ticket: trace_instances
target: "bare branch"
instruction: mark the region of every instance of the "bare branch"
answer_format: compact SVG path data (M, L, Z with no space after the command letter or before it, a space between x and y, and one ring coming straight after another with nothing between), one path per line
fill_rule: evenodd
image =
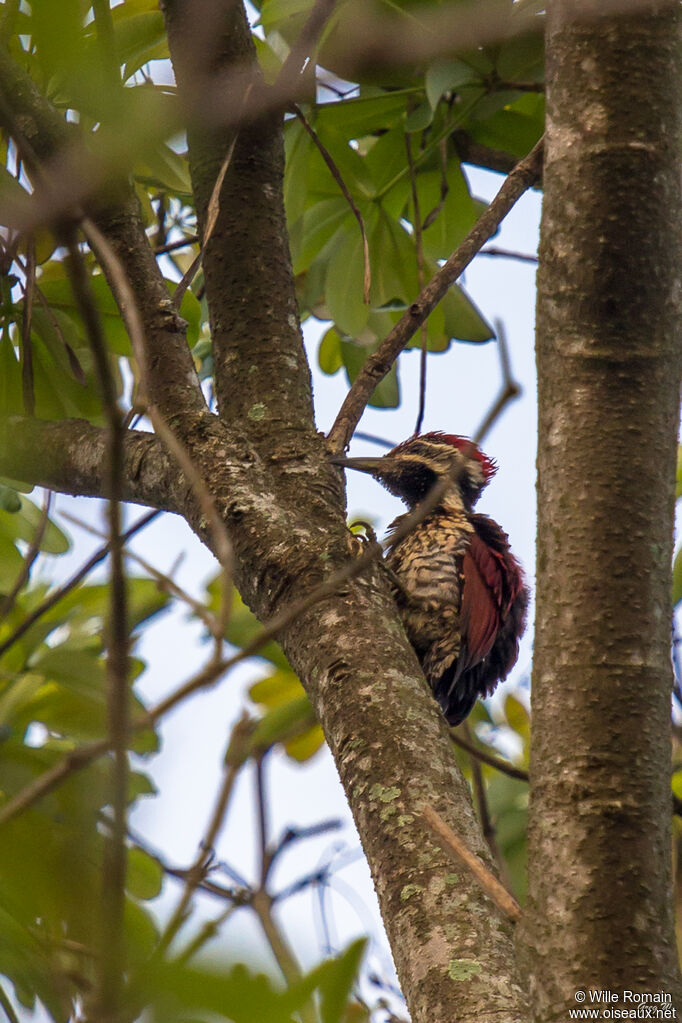
M528 772L520 768L518 768L472 744L471 742L456 733L456 729L451 729L450 734L453 743L473 756L482 762L508 776L514 778L527 782L529 778Z
M542 162L543 140L539 141L527 156L517 164L513 172L509 174L498 193L463 242L431 280L380 345L367 359L344 401L328 436L328 444L331 451L338 452L346 447L372 393L377 385L389 371L395 360L419 327L461 274L523 193L536 181Z
M413 211L413 225L415 236L418 287L421 293L425 285L424 273L423 228L416 181L416 175L412 149L412 135L406 132L405 140L409 171ZM427 350L428 332L427 319L425 319L420 328L421 335L419 377L419 404L414 433L420 434L425 414L426 396Z
M125 941L123 923L127 861L126 837L129 766L127 753L129 725L128 609L123 558L121 503L123 492L123 417L119 407L106 339L91 290L89 274L73 233L66 243L69 255L67 266L77 304L87 330L97 375L108 432L106 467L107 490L109 494L107 513L109 534L110 572L108 619L106 632L107 700L108 739L113 755L109 784L112 819L111 831L105 842L102 867L101 948L97 980L96 1000L102 1019L116 1019L121 998L125 957Z
M231 754L226 760L223 778L213 810L204 835L199 844L199 852L193 864L186 873L185 886L181 897L159 940L156 950L156 954L163 952L171 943L184 922L188 908L195 890L203 879L207 867L213 855L214 845L224 822L235 781L249 754L248 738L252 729L252 720L245 714L234 728L230 742Z
M520 906L514 898L489 870L481 860L469 850L461 840L449 827L432 807L426 806L422 810L423 817L431 830L446 850L463 862L484 890L503 913L516 924L521 918L522 914Z

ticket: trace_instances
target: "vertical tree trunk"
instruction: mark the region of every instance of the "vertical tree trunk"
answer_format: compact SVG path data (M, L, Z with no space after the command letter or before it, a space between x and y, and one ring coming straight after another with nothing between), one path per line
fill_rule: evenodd
M532 792L529 845L530 891L524 938L536 1019L564 1019L578 989L608 989L615 993L665 990L680 999L671 905L670 822L670 579L680 371L680 58L679 5L667 3L635 16L575 21L575 3L555 0L547 15L548 116L538 304L537 353L539 382L538 609L533 688Z

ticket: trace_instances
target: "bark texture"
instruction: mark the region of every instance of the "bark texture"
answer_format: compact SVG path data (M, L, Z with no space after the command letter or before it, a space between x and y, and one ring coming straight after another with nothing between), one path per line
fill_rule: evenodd
M512 928L466 872L451 865L420 817L422 805L433 804L465 842L491 865L465 784L456 766L445 727L401 627L382 572L377 567L298 618L279 638L317 711L342 779L372 871L402 985L414 1023L451 1019L516 1020L524 1017L524 1000L514 980ZM282 194L283 155L280 119L268 116L240 131L220 195L220 212L204 258L221 420L232 443L238 434L252 457L232 478L224 515L235 547L238 581L243 597L262 620L304 594L360 550L344 525L342 475L328 463L323 437L315 432L309 374L301 337L288 248ZM253 65L253 51L241 3L206 6L200 3L170 3L167 8L169 39L178 83L190 103L203 69ZM195 123L190 138L190 163L200 223L206 225L208 204L230 140L227 134L206 121ZM212 18L209 53L199 45L191 27L202 21L199 10Z
M678 4L664 4L635 16L576 23L572 3L555 0L549 12L547 43L548 113L538 305L537 352L539 383L538 584L533 686L532 789L529 844L529 903L525 925L525 961L537 1020L565 1019L579 989L649 992L667 990L679 1008L680 986L671 914L670 814L671 562L680 369L680 37Z

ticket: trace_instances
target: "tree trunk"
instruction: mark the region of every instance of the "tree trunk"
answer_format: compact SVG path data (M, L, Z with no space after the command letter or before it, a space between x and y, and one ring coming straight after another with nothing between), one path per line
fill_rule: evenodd
M679 1006L679 979L671 911L670 813L671 567L680 369L680 61L679 4L659 4L657 11L615 19L575 20L575 4L556 0L549 11L547 37L548 107L538 302L537 353L539 384L538 583L533 685L532 785L529 842L529 902L524 930L526 963L537 1020L564 1019L578 989L610 989L623 1001L623 991L668 991Z

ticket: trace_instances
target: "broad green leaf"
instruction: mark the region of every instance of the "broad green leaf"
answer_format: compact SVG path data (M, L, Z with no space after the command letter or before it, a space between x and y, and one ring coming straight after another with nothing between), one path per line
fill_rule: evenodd
M24 413L22 393L21 370L7 329L4 329L0 337L0 417L12 415Z
M490 117L472 122L469 129L472 136L475 140L491 147L501 149L511 153L520 158L526 155L542 135L544 127L544 97L527 94Z
M300 700L305 694L302 686L297 676L289 669L281 669L253 684L249 690L249 696L256 703L260 704L269 709L280 706L295 700Z
M262 626L243 602L238 592L234 588L232 596L232 605L225 635L227 640L237 648L242 649L250 644L262 630ZM290 670L287 659L278 644L272 640L260 648L255 656L267 660L277 668ZM209 609L215 613L219 610L221 593L220 577L216 576L208 585L209 603Z
M672 594L673 604L676 605L682 600L682 548L679 548L675 555L673 565L673 585Z
M272 708L260 719L254 729L251 739L252 747L255 751L268 749L278 742L285 742L310 728L315 722L314 713L307 696L303 695L297 699L289 700Z
M423 102L408 114L405 123L405 131L411 133L424 131L432 123L433 117L433 110L431 106L428 102Z
M337 330L333 326L327 330L320 342L318 353L318 363L323 372L329 375L333 375L342 367L343 363L341 352L341 339Z
M191 184L188 165L186 157L178 153L167 144L160 142L153 149L148 150L138 168L137 173L138 178L154 185L187 200L191 195Z
M544 69L544 41L541 33L529 35L520 35L506 42L501 46L496 61L496 72L503 81L517 80L534 80L541 81Z
M456 160L450 159L445 181L440 171L428 171L419 175L417 181L417 189L422 222L431 221L423 232L423 247L425 255L436 260L447 259L466 236L476 222L477 213L469 192L468 184ZM446 191L444 199L442 191Z
M431 105L434 110L443 93L456 91L460 85L476 81L477 76L475 71L470 66L455 58L436 60L427 70L425 78L426 94Z
M328 263L325 281L325 300L331 317L343 333L355 338L360 333L366 324L370 309L363 299L364 264L363 245L360 229L354 218L349 214L344 228L339 232L334 250Z
M441 303L445 319L445 332L448 337L471 342L483 342L494 338L494 332L462 287L455 284L450 287Z
M315 109L315 122L329 130L335 131L350 139L356 139L380 130L385 130L392 127L401 120L407 108L407 104L415 92L414 88L387 92L382 91L375 95L348 98L341 101L317 105Z
M370 295L373 307L380 307L398 300L408 303L418 295L417 256L414 242L402 226L381 211L375 226L369 238L372 275Z
M325 739L322 729L317 723L299 736L295 736L284 743L284 748L288 756L297 762L302 763L309 759L323 746Z
M372 407L393 408L398 406L400 399L400 393L397 372L397 365L395 361L389 372L375 389L369 403ZM349 382L352 383L365 361L370 350L354 342L344 340L341 344L342 356Z
M350 209L345 198L339 197L322 200L309 207L292 230L293 237L292 256L295 274L299 274L308 268L348 219Z
M23 558L10 538L0 531L0 594L5 594L12 588L23 567ZM1 512L1 516L9 516L8 512Z
M259 22L265 31L269 32L276 28L287 38L287 31L291 29L290 21L295 20L296 27L300 24L300 18L310 11L312 4L311 0L263 0Z
M164 875L163 870L159 862L145 851L135 847L128 850L126 887L128 891L138 899L149 900L156 898L160 893L162 888Z
M357 978L366 947L366 939L361 939L354 942L338 957L330 963L324 964L327 968L320 983L321 997L321 1013L323 1023L342 1023L345 1017L352 990Z
M5 510L0 510L0 532L5 536L13 540L21 539L30 543L34 538L42 517L42 511L39 507L26 497L20 497L18 511L11 513ZM49 518L40 545L41 550L51 554L62 554L69 550L71 545L68 536Z

